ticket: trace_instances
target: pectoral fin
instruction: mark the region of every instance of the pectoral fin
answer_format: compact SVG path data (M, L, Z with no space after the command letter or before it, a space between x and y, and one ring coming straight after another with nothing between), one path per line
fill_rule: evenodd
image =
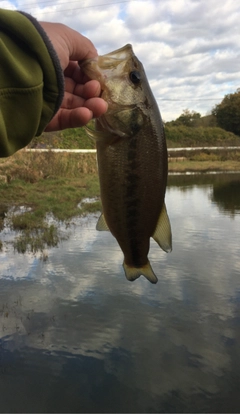
M169 219L166 208L165 203L164 203L159 217L155 231L152 237L159 245L165 252L171 252L172 248L172 240L171 227Z
M126 277L129 281L133 281L138 278L142 275L146 277L151 283L156 284L158 280L151 267L150 263L148 261L146 265L139 268L132 267L128 265L124 262L123 265Z
M93 130L86 126L84 126L84 128L88 136L89 137L95 141L98 142L102 142L106 145L110 145L118 141L120 138L125 137L126 134L121 133L121 131L115 130L114 130L107 128L103 131L104 130Z
M102 213L98 220L96 227L97 230L100 231L110 231L105 219L104 215L102 214L104 213Z
M97 141L104 141L111 138L111 134L107 132L101 131L97 131L90 128L86 126L84 126L84 128L88 136L89 137L94 140Z

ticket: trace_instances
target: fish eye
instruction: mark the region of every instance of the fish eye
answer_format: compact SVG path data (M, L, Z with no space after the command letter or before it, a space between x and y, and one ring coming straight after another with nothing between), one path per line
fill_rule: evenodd
M136 84L140 83L141 79L141 77L140 72L136 71L132 71L131 73L130 71L129 77L132 82L132 83Z

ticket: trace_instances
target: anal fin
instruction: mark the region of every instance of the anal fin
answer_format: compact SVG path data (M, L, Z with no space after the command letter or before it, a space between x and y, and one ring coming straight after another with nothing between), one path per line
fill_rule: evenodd
M171 227L169 219L166 208L165 203L164 203L160 214L154 234L152 236L153 238L165 252L171 252L172 250L172 238Z
M97 230L100 231L110 231L105 219L104 214L102 213L98 220L96 227Z

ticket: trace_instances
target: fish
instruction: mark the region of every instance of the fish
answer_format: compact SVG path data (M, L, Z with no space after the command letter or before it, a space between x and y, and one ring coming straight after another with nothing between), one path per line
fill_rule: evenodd
M172 238L171 227L165 204L165 196L168 172L168 156L163 123L157 103L152 92L142 64L135 55L131 43L127 45L107 54L80 62L80 67L89 79L99 80L102 89L101 96L108 104L108 109L106 113L95 120L95 129L91 130L87 125L88 135L96 141L97 158L102 208L102 213L97 223L96 229L100 231L109 230L116 239L124 255L123 267L128 281L133 281L143 275L153 284L157 283L158 279L152 268L148 258L151 236L165 252L170 252L172 248Z

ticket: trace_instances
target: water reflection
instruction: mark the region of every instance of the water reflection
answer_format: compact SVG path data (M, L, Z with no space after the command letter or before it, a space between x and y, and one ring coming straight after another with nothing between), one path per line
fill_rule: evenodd
M240 213L240 180L236 179L237 180L233 180L228 183L219 184L214 186L213 188L212 201L214 201L219 206L220 210L230 213L230 214L233 218L235 215Z
M198 175L194 174L187 174L169 175L168 182L168 187L177 187L181 189L181 191L186 192L191 188L193 188L197 185L198 186L210 186L211 190L210 197L213 202L219 207L219 209L232 217L240 212L240 173L227 173L211 174L203 173Z
M151 242L150 260L159 278L158 285L151 285L144 277L131 284L125 278L122 266L122 254L116 242L109 233L98 233L95 229L97 217L93 216L79 220L73 228L71 238L48 252L48 261L44 262L31 255L14 255L10 250L2 255L0 266L0 411L51 412L228 412L239 412L240 360L238 341L240 332L240 295L239 214L232 221L229 210L223 209L214 194L214 188L222 183L231 187L232 177L212 177L211 181L199 182L203 177L171 179L167 195L167 204L174 237L173 252L168 255L161 251L155 242ZM236 197L236 205L232 204L236 211L240 206Z

